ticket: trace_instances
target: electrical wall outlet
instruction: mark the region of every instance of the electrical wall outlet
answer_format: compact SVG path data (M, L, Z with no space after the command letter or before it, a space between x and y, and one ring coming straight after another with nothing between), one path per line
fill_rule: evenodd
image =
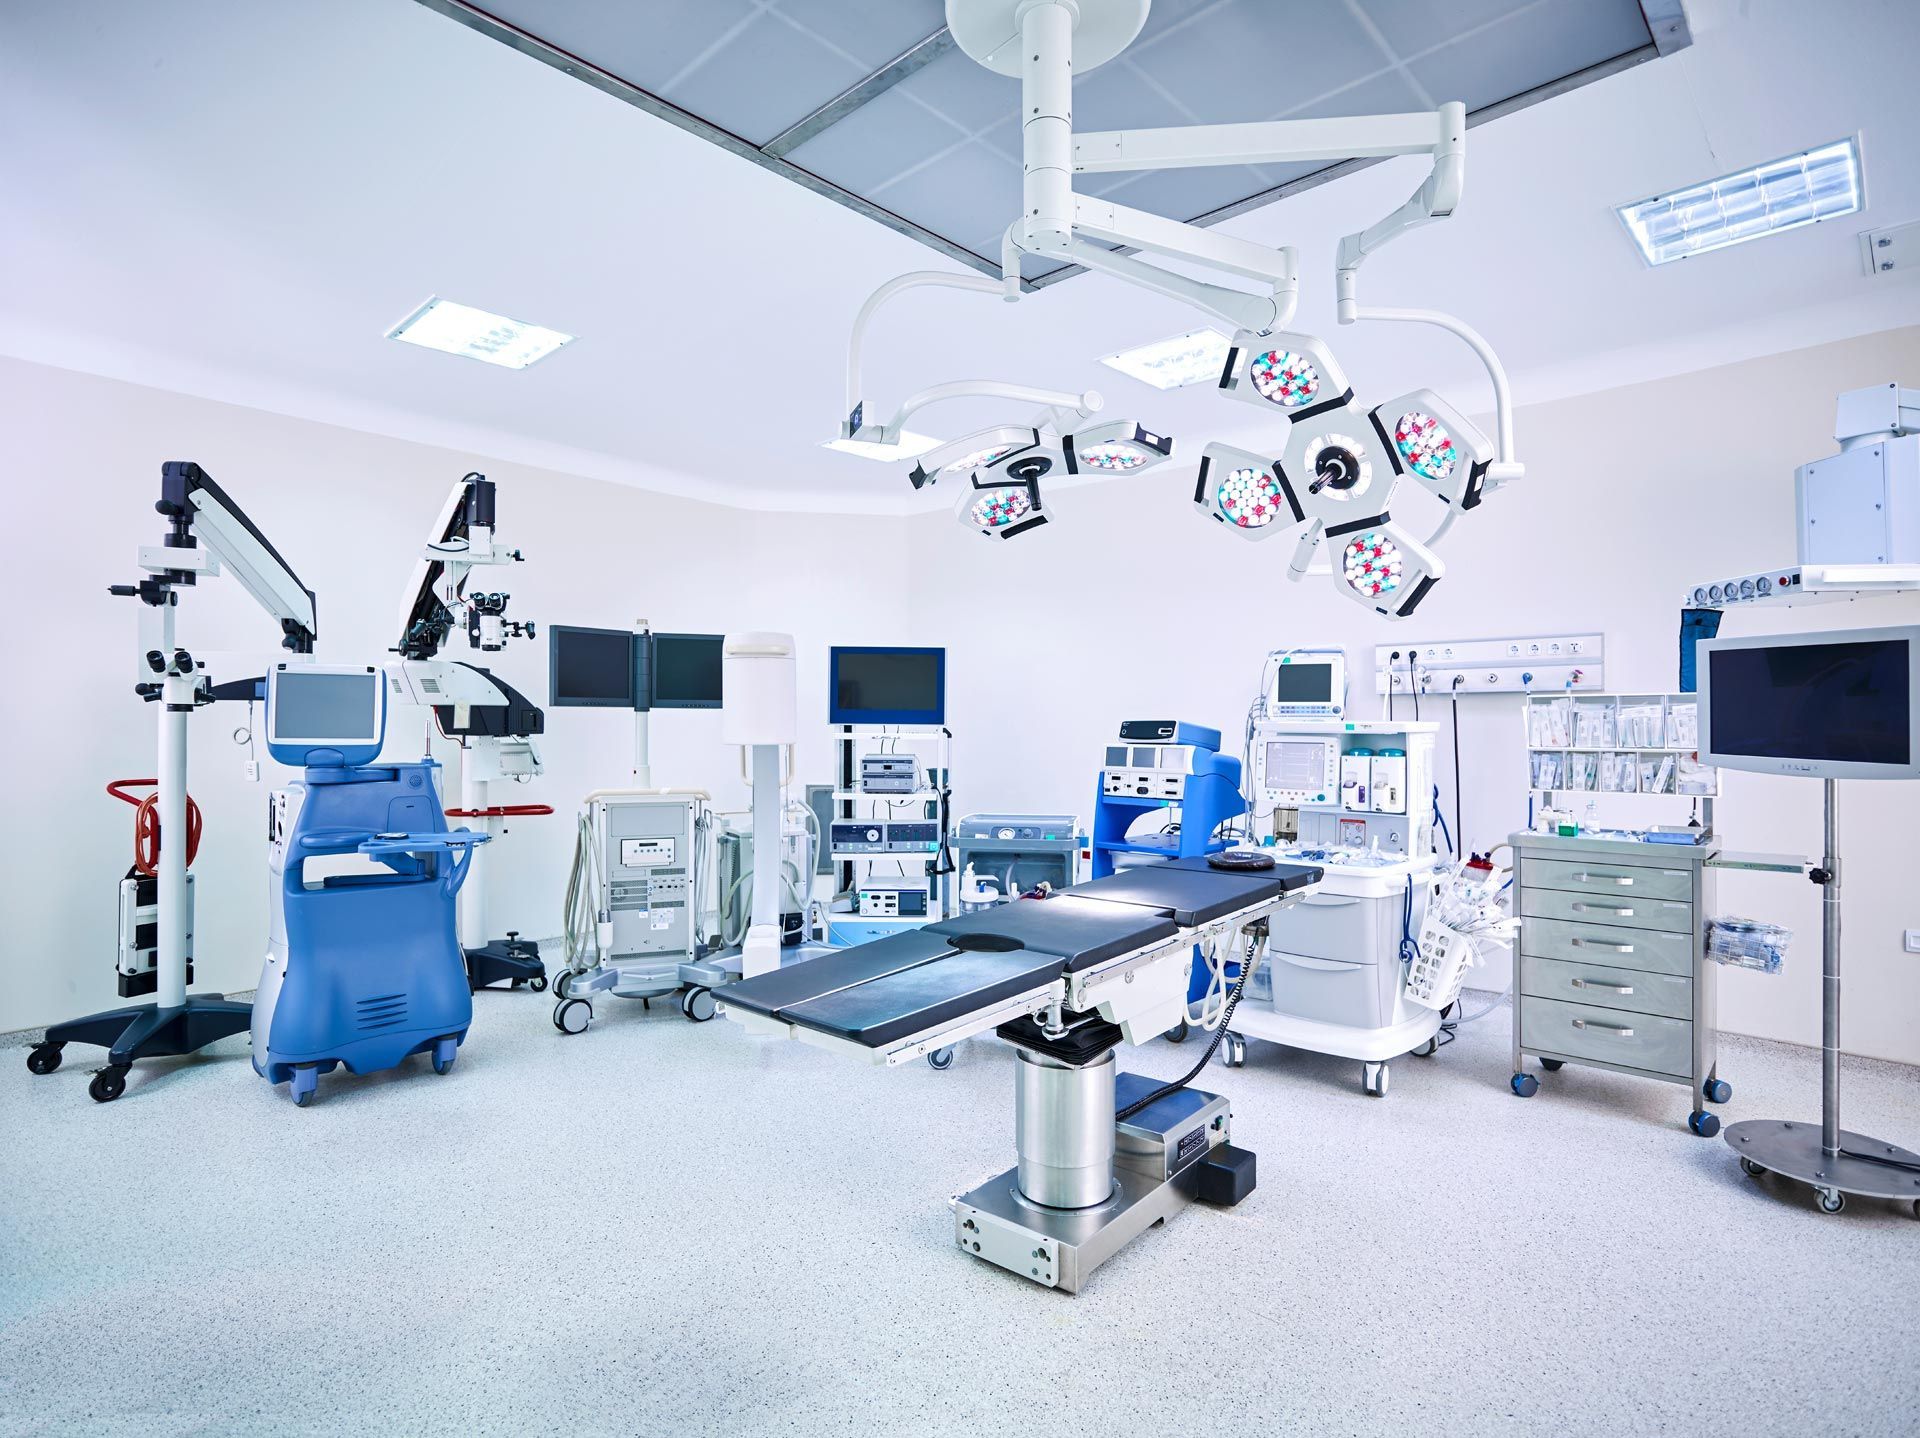
M1376 692L1383 695L1415 693L1445 697L1455 693L1513 693L1603 689L1604 685L1604 637L1596 633L1528 638L1461 640L1375 646Z
M1904 947L1906 952L1912 954L1920 954L1920 929L1909 929L1904 932Z

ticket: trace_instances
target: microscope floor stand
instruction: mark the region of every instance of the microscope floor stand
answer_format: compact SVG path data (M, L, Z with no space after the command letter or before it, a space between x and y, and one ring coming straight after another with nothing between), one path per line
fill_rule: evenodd
M189 1054L226 1036L249 1031L253 1006L219 996L188 995L183 1005L164 1009L149 1003L104 1012L50 1026L43 1041L29 1052L28 1067L35 1074L49 1074L59 1067L66 1043L87 1043L108 1049L108 1064L94 1074L88 1093L98 1102L111 1102L124 1092L126 1071L136 1059Z
M1841 1154L1830 1158L1823 1150L1821 1121L1746 1120L1726 1126L1723 1139L1739 1155L1743 1169L1754 1178L1772 1172L1814 1187L1817 1206L1829 1214L1842 1211L1846 1194L1911 1203L1916 1218L1920 1215L1920 1154L1854 1132L1839 1130Z
M477 991L503 981L509 982L511 987L518 988L523 982L534 992L542 992L549 986L545 966L539 955L538 943L509 935L507 939L497 940L465 951L470 990Z

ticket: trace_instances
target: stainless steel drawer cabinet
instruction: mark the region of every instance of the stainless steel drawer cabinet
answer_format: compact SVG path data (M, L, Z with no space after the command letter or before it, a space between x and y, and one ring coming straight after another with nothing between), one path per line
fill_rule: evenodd
M1521 916L1515 988L1511 1091L1522 1098L1538 1094L1542 1082L1524 1066L1531 1056L1549 1076L1571 1067L1593 1068L1685 1085L1693 1096L1686 1124L1697 1136L1712 1137L1721 1125L1705 1105L1727 1102L1732 1087L1718 1077L1713 1004L1717 970L1705 955L1705 928L1712 909L1711 870L1714 845L1671 846L1587 837L1563 838L1524 832L1510 836L1516 860L1514 911Z

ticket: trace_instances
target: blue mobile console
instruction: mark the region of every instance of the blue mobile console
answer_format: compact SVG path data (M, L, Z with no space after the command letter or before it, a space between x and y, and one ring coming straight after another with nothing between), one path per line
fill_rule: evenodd
M396 1067L411 1054L430 1051L435 1072L448 1072L472 1020L471 992L456 927L455 897L465 880L474 846L488 836L446 826L432 760L376 765L384 734L385 692L379 669L277 664L267 678L266 718L270 752L279 763L302 766L303 777L272 793L269 807L271 937L252 1015L253 1065L274 1084L289 1082L297 1106L310 1101L319 1076L343 1064L356 1075ZM347 856L376 864L324 864Z

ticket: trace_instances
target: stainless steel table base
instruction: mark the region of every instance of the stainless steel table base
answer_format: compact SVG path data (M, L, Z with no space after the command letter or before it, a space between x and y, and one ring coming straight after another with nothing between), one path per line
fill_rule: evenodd
M1050 1209L1027 1200L1019 1192L1016 1166L954 1200L956 1235L962 1250L1043 1285L1077 1293L1094 1269L1151 1226L1172 1216L1190 1202L1190 1172L1170 1180L1158 1180L1116 1165L1114 1194L1106 1203L1082 1209Z
M1843 1153L1832 1157L1823 1150L1821 1123L1772 1120L1748 1120L1729 1125L1724 1131L1724 1141L1738 1153L1749 1172L1775 1173L1814 1187L1823 1208L1838 1210L1833 1195L1842 1194L1920 1203L1920 1171L1909 1171L1887 1165L1900 1162L1920 1168L1920 1154L1844 1129L1838 1135ZM1867 1155L1885 1162L1874 1162L1853 1155Z

